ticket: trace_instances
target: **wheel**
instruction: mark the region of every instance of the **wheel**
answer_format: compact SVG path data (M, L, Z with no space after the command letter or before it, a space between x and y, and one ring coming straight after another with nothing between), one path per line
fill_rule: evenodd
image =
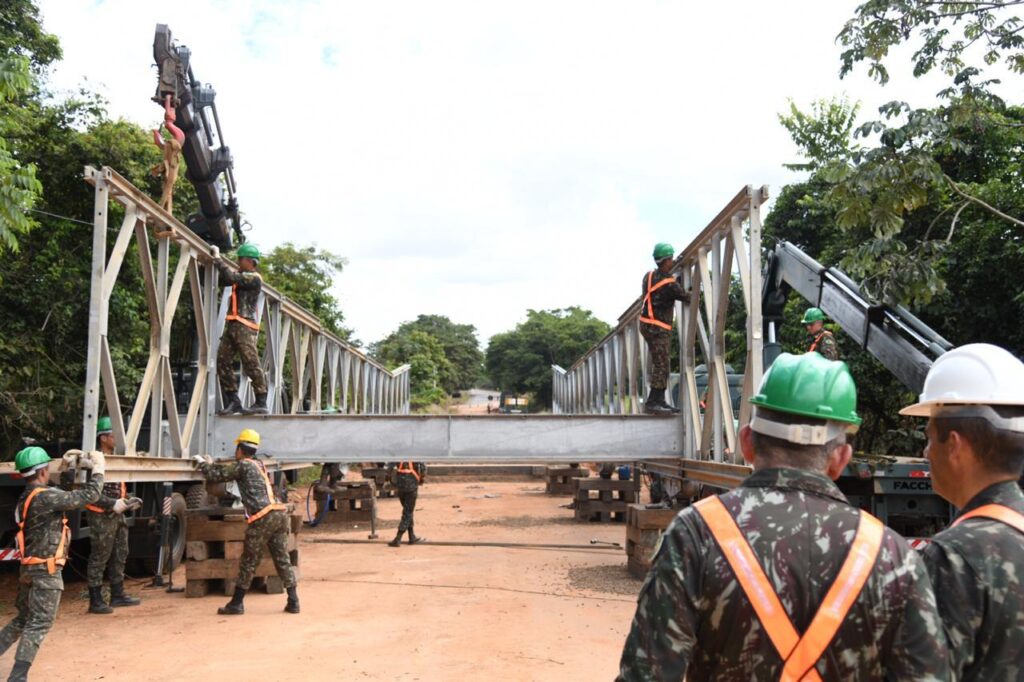
M187 510L198 509L208 506L207 500L208 496L205 484L201 483L197 483L189 487L185 496Z
M186 542L187 522L186 518L188 506L185 497L176 492L171 495L171 507L169 523L168 543L171 547L168 558L169 566L173 568L180 565L184 555Z

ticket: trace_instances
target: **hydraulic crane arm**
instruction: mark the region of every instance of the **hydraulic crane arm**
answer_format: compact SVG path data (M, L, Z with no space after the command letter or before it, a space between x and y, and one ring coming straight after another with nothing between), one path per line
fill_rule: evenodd
M158 83L154 100L162 106L169 95L176 110L176 124L185 134L182 151L187 167L187 177L195 188L200 206L200 213L191 215L186 222L191 230L222 249L232 248L233 235L243 242L233 174L233 163L229 148L225 146L214 100L217 92L208 84L203 84L195 78L190 62L190 51L187 47L174 44L170 30L167 25L157 24L154 42L154 56L159 72Z
M782 321L787 296L792 289L832 319L852 338L875 357L913 392L920 394L927 372L935 360L953 345L900 305L894 308L873 304L861 293L859 286L838 269L823 266L792 243L782 241L769 256L763 287L762 309L765 336L769 344L774 344L776 325Z

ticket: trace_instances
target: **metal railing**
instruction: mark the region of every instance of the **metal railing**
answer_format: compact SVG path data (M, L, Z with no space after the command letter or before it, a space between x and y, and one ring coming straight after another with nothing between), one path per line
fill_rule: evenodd
M748 398L759 384L763 373L761 299L762 287L760 206L768 199L768 187L745 186L674 260L672 271L692 296L687 306L677 302L676 313L679 354L678 388L680 413L676 419L682 445L681 458L720 463L738 463L737 428L751 419ZM640 334L639 317L642 300L638 298L620 317L616 327L568 369L552 367L554 412L564 414L641 414L649 373L646 343ZM726 332L730 309L730 290L735 284L740 288L745 309L745 358L743 396L738 416L733 409L726 369ZM708 371L707 395L698 395L696 372L699 359ZM665 399L675 402L671 385Z
M148 407L150 428L149 456L164 456L161 428L165 418L170 452L175 457L207 452L221 398L216 378L216 355L230 292L218 295L218 274L212 263L212 248L113 169L85 167L85 180L95 187L93 259L89 315L87 368L83 417L83 449L92 449L96 441L96 425L100 412L101 387L112 425L117 453L133 455ZM336 406L339 412L350 414L407 414L409 409L409 375L407 366L390 371L324 328L317 317L265 283L259 305L262 331L266 334L262 362L268 378L268 405L271 414L293 414ZM121 399L107 334L111 301L121 267L134 239L149 313L150 332L148 361L126 424ZM170 358L172 325L187 281L191 297L198 357L190 402L184 414L180 414ZM122 205L126 211L108 258L107 249L108 217L111 201ZM243 375L240 394L251 398L251 387ZM290 366L290 381L285 382L285 370ZM152 254L154 237L156 258Z

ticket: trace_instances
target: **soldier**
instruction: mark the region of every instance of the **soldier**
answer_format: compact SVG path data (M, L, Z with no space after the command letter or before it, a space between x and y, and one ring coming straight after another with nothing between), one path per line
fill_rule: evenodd
M414 513L418 495L418 488L420 484L425 482L426 468L424 464L411 462L400 462L395 470L396 482L396 487L402 508L402 515L396 536L388 545L392 547L399 547L404 533L408 530L409 536L407 542L413 544L424 542L425 538L416 536L414 532Z
M840 360L836 341L832 333L824 328L824 315L822 310L816 307L806 309L801 323L806 326L811 342L807 352L817 352L826 358L833 361Z
M959 680L1021 679L1024 675L1024 629L1020 626L1024 607L1024 498L1018 482L1024 469L1024 365L1007 350L987 344L970 344L945 353L934 363L927 376L920 402L901 411L905 415L928 417L926 449L934 491L962 511L952 526L934 536L923 552L924 563L932 579L948 641L953 678Z
M78 451L69 451L62 459L60 471L64 472L78 463L92 468L93 474L90 482L81 489L73 492L49 487L49 470L50 458L41 447L27 447L16 454L15 467L27 485L17 504L15 518L19 528L16 539L21 558L20 576L16 602L17 614L0 632L0 655L6 652L14 642L19 641L9 681L24 681L42 642L54 622L64 587L61 572L66 560L71 537L64 512L82 508L98 499L103 482L105 460L102 452L79 455Z
M278 575L282 579L288 594L285 612L296 614L300 612L295 575L289 559L287 545L290 521L285 504L279 503L264 464L255 458L261 437L254 429L243 429L236 441L235 464L215 465L208 456L197 455L193 457L208 482L236 481L248 522L235 590L232 598L227 605L218 609L218 615L244 615L244 597L251 584L256 569L262 557L264 546L268 548Z
M223 263L219 254L214 252L221 279L232 287L231 302L217 354L217 369L225 404L219 415L239 414L267 414L267 386L265 373L261 365L256 343L259 328L257 307L263 280L257 271L260 257L259 249L251 244L243 244L237 251L239 272L234 272ZM234 364L236 355L240 356L245 374L252 382L256 400L250 409L243 409L237 391L236 368Z
M95 614L109 614L113 612L112 607L135 606L141 601L124 593L125 565L128 554L128 528L123 515L128 510L141 508L142 500L136 497L128 497L125 483L116 483L105 483L97 501L86 506L88 526L90 530L90 552L87 572L90 604L87 612ZM114 441L110 417L104 416L97 421L97 434L99 450L106 455L114 454ZM104 601L102 589L104 571L110 580L110 605Z
M720 496L708 497L682 511L668 527L639 597L637 611L621 659L619 680L868 680L947 680L946 652L933 592L921 561L905 540L868 514L850 505L834 483L853 454L846 437L861 423L856 413L856 388L846 366L814 354L782 355L771 366L751 402L756 406L751 422L740 430L743 457L755 470L739 487Z
M647 343L652 365L649 394L643 408L646 414L667 415L678 413L678 409L668 405L665 398L670 369L671 332L676 301L689 302L689 295L671 273L674 263L674 249L669 243L658 243L654 248L653 255L657 268L644 276L642 287L643 300L640 315L640 331Z

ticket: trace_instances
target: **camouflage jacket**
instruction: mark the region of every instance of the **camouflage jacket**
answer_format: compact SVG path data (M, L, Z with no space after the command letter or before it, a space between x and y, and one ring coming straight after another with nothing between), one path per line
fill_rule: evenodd
M717 680L721 681L778 680L784 665L704 521L693 508L684 509L670 524L639 596L636 614L621 657L619 681ZM822 475L794 469L768 468L756 471L739 487L720 498L743 532L798 632L805 632L842 566L858 525L859 515L830 479ZM921 561L903 538L887 528L875 567L841 627L815 667L825 680L948 680L945 643L931 586Z
M397 469L402 463L396 464L395 477L395 485L397 490L401 492L408 492L417 489L420 483L422 483L426 475L426 468L425 464L418 462L412 462L413 467L419 475L419 478L409 473L398 473Z
M937 534L923 552L924 562L934 585L949 644L952 671L956 680L1024 679L1024 534L996 520L973 518ZM1024 514L1024 495L1016 481L1007 481L990 486L976 495L962 510L967 512L987 504L1002 504Z
M827 359L835 361L839 359L839 355L837 343L834 336L830 331L824 329L816 335L810 337L810 344L808 348L808 353L812 350L817 352Z
M255 321L257 317L257 309L259 296L262 286L262 279L258 272L235 272L221 262L218 267L222 284L236 286L237 306L237 315Z
M67 491L52 487L47 487L32 500L24 523L25 545L25 554L32 557L45 558L55 556L61 537L65 512L82 508L98 499L103 482L103 475L93 475L89 483L76 491ZM28 485L19 498L15 512L16 521L20 519L26 497L39 485ZM45 571L45 565L40 568Z
M251 516L271 504L277 503L276 494L273 500L269 498L265 481L260 471L265 469L263 463L255 459L245 459L227 464L202 464L200 468L205 478L210 482L219 482L236 481L239 489L243 506L247 515Z
M673 283L658 289L650 296L655 318L664 323L671 325L674 318L675 300L687 302L691 299L689 295L678 282L674 280L674 275L664 273L659 269L655 269L651 280L652 286L665 279L673 279ZM642 281L642 298L646 298L648 286L648 275L645 274ZM646 317L647 313L646 307L640 312Z

